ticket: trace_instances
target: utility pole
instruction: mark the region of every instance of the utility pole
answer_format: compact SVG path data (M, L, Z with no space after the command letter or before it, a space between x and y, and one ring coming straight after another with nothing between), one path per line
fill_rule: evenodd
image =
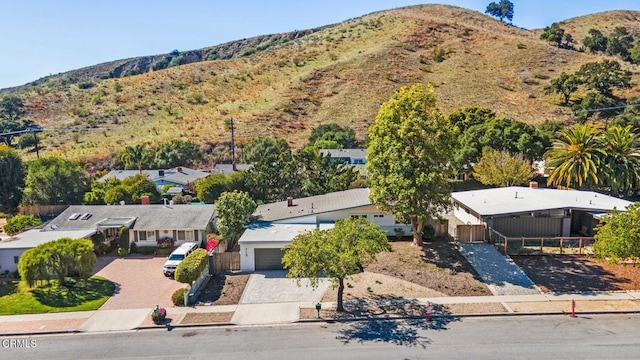
M231 137L232 163L232 167L233 171L237 171L236 167L235 156L235 135L234 130L235 132L234 120L235 119L231 118L226 121L226 125L230 128L231 132Z
M42 128L38 126L32 126L22 130L13 131L2 133L0 133L0 137L5 137L9 140L7 140L7 144L11 143L11 138L16 135L18 135L26 133L32 133L34 134L35 146L36 153L38 158L39 158L39 151L37 133L42 132L44 132Z

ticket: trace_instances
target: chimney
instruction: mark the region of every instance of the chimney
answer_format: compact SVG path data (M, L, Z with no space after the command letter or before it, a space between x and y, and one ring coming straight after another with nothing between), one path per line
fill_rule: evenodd
M289 207L293 206L293 198L291 197L287 197L287 206Z
M163 177L165 174L164 170L158 170L158 173L160 177Z
M538 187L538 182L534 181L530 181L529 187L532 189L537 189Z
M176 168L177 172L182 173L182 167L178 167Z
M146 196L141 196L141 204L144 205L148 205L150 204L150 200L149 196L144 195Z
M233 162L232 165L232 169L234 172L237 171L237 167L235 162Z

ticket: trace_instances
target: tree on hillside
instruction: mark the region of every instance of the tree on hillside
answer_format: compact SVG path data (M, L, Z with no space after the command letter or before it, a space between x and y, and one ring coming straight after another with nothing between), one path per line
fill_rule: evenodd
M458 110L457 110L450 114L448 118L452 125L456 126L461 134L462 133L472 126L484 123L488 121L496 118L496 114L491 110L487 108L477 106L473 106Z
M640 222L640 203L636 202L627 209L618 209L619 211L608 213L604 218L600 219L599 225L596 229L594 249L594 253L599 259L608 258L614 261L617 261L640 257L640 228L638 225Z
M287 148L278 153L265 154L253 167L246 172L244 178L246 187L253 198L257 201L263 201L267 202L284 200L288 197L296 197L300 195L302 191L302 172L299 162L295 160L291 151Z
M580 84L580 81L578 77L562 72L558 78L551 80L551 84L545 87L545 93L548 95L555 93L558 93L563 95L564 100L563 104L568 105L572 94L576 92Z
M319 278L330 278L338 288L336 311L344 311L343 301L344 281L347 277L362 272L363 262L375 260L377 254L389 249L386 232L379 226L359 217L358 219L343 219L337 221L334 228L326 230L316 230L298 235L293 240L291 244L286 247L282 262L288 271L287 277L292 278L309 277L313 287L317 287Z
M25 129L31 122L22 120L22 117L26 114L24 102L20 97L13 95L9 95L0 99L0 133L16 131ZM5 136L0 137L0 141L4 142L8 146L12 146L12 140L14 136Z
M245 225L249 222L251 214L256 210L256 204L246 192L239 192L235 191L222 193L215 203L215 207L217 216L217 227L220 237L227 242L227 251L236 251L237 242L244 231Z
M604 152L601 158L601 183L605 186L609 186L611 195L626 194L631 190L636 189L640 183L640 150L639 152L640 141L638 134L634 132L630 126L623 127L614 125L607 128L602 134L599 140Z
M52 205L71 204L80 204L83 199L84 193L90 189L90 181L87 174L80 163L56 157L46 157L34 160L29 163L24 194L23 202L27 204Z
M501 0L497 3L492 1L487 7L485 13L497 18L504 23L504 18L511 22L514 14L514 5L511 1L507 0Z
M625 27L616 27L607 39L605 53L609 55L619 55L621 59L625 60L625 61L629 60L629 50L633 47L634 39L632 35L628 31Z
M546 152L544 156L546 160L546 166L552 169L551 173L548 179L548 184L559 185L576 188L588 187L599 183L599 176L598 170L600 157L605 154L598 143L598 133L596 129L589 125L575 125L559 132L557 139L553 143L553 147Z
M316 142L320 140L336 141L340 146L340 148L353 148L357 146L357 142L354 130L346 126L341 126L335 123L329 123L320 125L312 130L308 144L315 146Z
M582 65L576 73L576 75L584 85L588 88L596 91L603 96L612 97L612 89L626 89L631 88L631 72L627 70L623 70L617 61L604 60L601 62L591 62Z
M601 31L592 28L588 32L589 35L583 40L583 44L587 50L593 53L598 52L605 52L607 43L607 38L603 35Z
M25 168L21 158L17 152L6 145L0 145L0 211L9 214L15 214L22 199L22 193L25 182Z
M94 246L91 240L81 239L61 238L61 239L45 243L37 246L24 252L20 258L18 265L18 270L22 279L31 286L40 280L49 281L51 275L55 275L58 281L58 286L62 287L66 286L66 277L72 277L82 279L88 278L91 274L94 268L96 261L96 256L93 250Z
M410 87L404 87L394 94L392 99L382 105L369 132L368 162L366 166L370 181L370 200L382 210L392 212L399 221L412 223L414 245L422 245L421 235L424 223L449 207L450 186L446 176L453 158L453 150L456 138L448 119L435 109L436 97L432 87L427 88L421 84L416 84Z
M535 171L532 166L530 161L523 159L522 155L512 155L507 152L494 150L493 149L484 153L477 164L473 168L474 177L482 183L486 185L490 185L502 187L528 184L535 174Z
M545 27L541 35L540 34L540 39L549 41L555 43L557 47L561 47L563 39L565 38L565 29L561 28L559 23L554 23L550 26Z
M242 154L243 162L248 163L256 163L267 154L280 153L289 150L289 146L286 140L281 138L255 138L247 143L242 150Z
M636 64L640 64L640 42L639 42L632 48L631 49L629 54L630 60L632 63Z

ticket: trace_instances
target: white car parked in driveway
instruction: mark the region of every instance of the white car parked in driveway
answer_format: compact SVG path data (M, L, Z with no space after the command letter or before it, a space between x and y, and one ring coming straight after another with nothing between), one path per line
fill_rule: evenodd
M198 245L194 242L188 242L181 245L172 252L168 257L166 261L163 266L163 271L164 275L169 277L174 275L176 269L180 262L186 258L191 252L198 248Z

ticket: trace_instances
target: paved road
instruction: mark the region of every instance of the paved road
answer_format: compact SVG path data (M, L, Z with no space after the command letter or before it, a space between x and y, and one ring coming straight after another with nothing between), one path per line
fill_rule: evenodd
M640 351L640 315L604 316L570 318L566 316L541 317L467 318L451 322L442 321L426 326L424 322L386 321L333 324L316 323L301 325L250 327L178 329L79 335L35 336L35 346L28 348L13 348L0 337L0 359L146 359L212 359L414 359L436 358L455 359L558 359L636 359Z

